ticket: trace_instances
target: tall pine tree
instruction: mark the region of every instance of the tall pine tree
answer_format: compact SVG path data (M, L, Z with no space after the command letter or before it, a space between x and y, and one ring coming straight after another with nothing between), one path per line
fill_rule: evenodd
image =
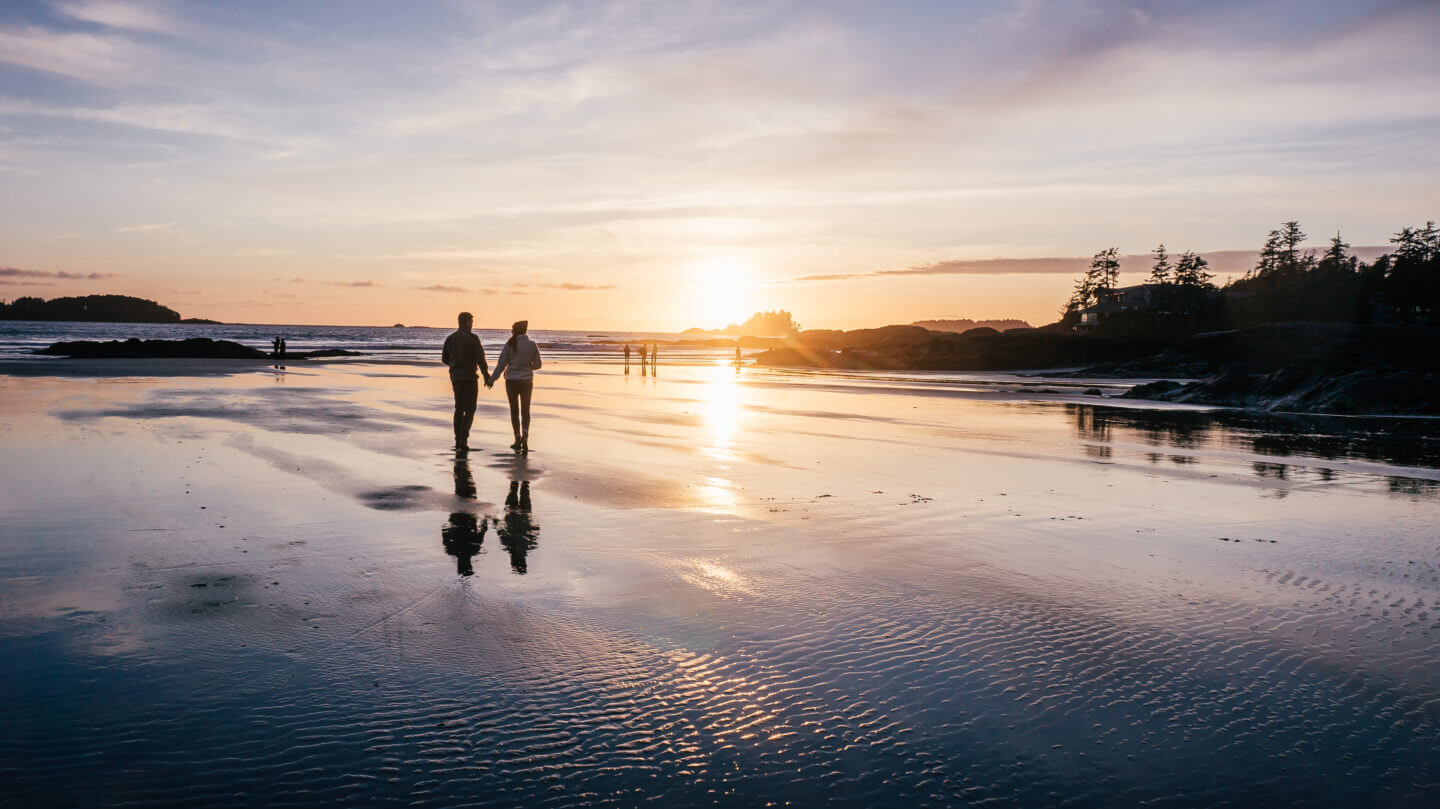
M1172 283L1172 268L1164 244L1162 243L1151 253L1155 260L1147 283L1153 284L1167 284Z

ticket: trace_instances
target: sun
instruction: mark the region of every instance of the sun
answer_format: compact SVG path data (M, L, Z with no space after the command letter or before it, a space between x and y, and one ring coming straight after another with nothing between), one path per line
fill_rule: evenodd
M753 313L754 301L754 274L752 265L745 259L727 256L704 259L694 266L688 294L692 296L692 310L703 328L719 329L733 323L741 323Z

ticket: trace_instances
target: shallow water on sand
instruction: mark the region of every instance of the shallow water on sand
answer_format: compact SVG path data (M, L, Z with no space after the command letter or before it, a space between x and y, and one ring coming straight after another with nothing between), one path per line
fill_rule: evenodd
M657 378L576 360L548 366L537 388L531 454L510 454L501 397L484 395L470 454L448 452L448 386L432 367L363 364L204 378L0 379L0 657L6 664L0 703L0 805L780 805L1087 806L1426 805L1440 799L1440 668L1433 651L1440 624L1440 429L1432 422L1265 417L1216 411L1119 409L1086 397L988 385L796 375L719 366L662 367Z

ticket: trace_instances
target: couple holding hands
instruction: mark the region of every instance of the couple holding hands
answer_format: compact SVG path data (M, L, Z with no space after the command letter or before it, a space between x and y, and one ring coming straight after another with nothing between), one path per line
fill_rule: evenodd
M445 339L441 361L448 366L455 400L454 425L456 450L468 451L468 436L477 405L479 381L482 376L487 390L503 372L514 438L511 448L518 451L528 451L528 436L530 420L530 405L533 389L533 372L541 368L541 359L537 345L527 337L528 321L518 321L512 325L512 334L500 352L493 372L488 368L483 347L478 336L473 333L473 315L462 311L458 316L458 330Z

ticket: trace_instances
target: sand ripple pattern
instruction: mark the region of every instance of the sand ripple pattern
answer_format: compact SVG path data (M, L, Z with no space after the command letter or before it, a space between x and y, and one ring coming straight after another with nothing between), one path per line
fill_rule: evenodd
M6 689L2 805L158 805L681 806L784 804L854 806L899 805L1103 806L1420 805L1440 789L1437 682L1429 649L1399 644L1385 662L1367 667L1350 659L1364 626L1336 624L1298 640L1300 617L1268 608L1179 603L1127 622L968 574L941 583L946 596L887 593L882 580L837 597L831 582L795 586L785 598L712 604L724 619L702 626L676 621L648 639L623 630L624 622L545 612L447 591L409 611L405 628L388 622L337 645L295 649L283 658L201 641L185 665L124 657L41 671L37 662L64 655L59 635L37 635L7 668L24 689ZM465 610L478 611L483 620L454 621Z

